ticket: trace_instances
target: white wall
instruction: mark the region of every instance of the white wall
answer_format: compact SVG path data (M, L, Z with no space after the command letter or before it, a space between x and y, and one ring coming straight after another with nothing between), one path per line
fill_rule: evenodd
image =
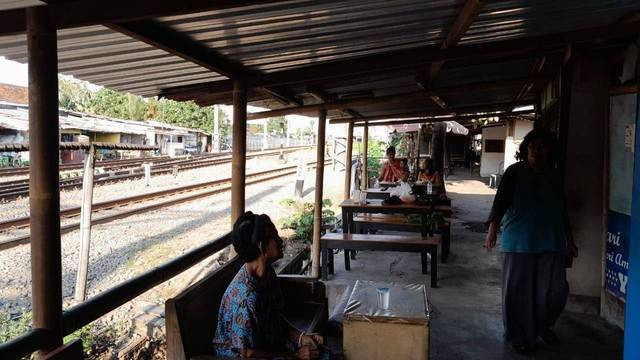
M505 140L507 131L507 126L495 126L493 127L487 127L482 129L483 147L481 158L480 175L483 177L488 177L499 172L503 172L504 166L503 167L505 152L496 153L498 152L492 152L486 153L484 144L487 139L492 140Z
M507 130L507 134L512 133L514 136L507 136L505 143L504 168L505 169L516 162L515 156L522 141L528 132L533 131L533 122L526 120L516 120L509 124L509 127L513 127L513 131Z

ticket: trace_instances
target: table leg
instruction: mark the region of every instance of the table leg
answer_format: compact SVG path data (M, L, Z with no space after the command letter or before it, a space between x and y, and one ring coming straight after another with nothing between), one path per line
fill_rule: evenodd
M426 212L422 211L421 214L421 233L423 237L424 237L428 236L427 223L427 216Z
M421 252L421 258L422 274L428 274L428 258L427 253L428 252L425 251Z
M349 224L349 219L348 212L347 210L343 208L342 217L342 232L346 234L347 232L348 234Z
M431 246L431 286L432 288L436 288L438 287L437 282L437 246L433 246L432 248Z
M326 248L325 246L322 250L322 280L327 282L328 278L328 271L329 267L328 263L329 259L329 255L330 249Z
M329 259L329 274L334 274L334 253L333 249L329 249L329 255L328 253Z
M358 233L356 231L356 225L353 218L354 218L354 212L349 210L348 214L349 226L349 232L352 234ZM357 259L356 258L356 251L354 250L349 250L350 258L353 260Z
M344 263L345 269L346 271L350 271L350 261L349 250L345 249L344 249Z
M442 234L442 248L441 261L442 263L446 263L450 252L450 241L451 231L450 224L447 228L443 229Z
M352 233L351 229L353 220L352 217L353 213L348 210L343 208L342 217L342 228L343 234ZM349 250L347 249L343 249L345 256L345 269L348 270L350 269L350 265L348 262L349 254Z

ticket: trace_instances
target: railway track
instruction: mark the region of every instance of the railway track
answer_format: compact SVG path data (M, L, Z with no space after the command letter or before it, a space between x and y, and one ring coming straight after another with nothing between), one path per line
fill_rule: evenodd
M183 159L188 156L183 156L172 158L166 155L161 156L142 158L96 161L96 168L101 167L108 169L114 169L126 167L133 167L140 166L146 162L157 162L170 160ZM11 168L0 168L0 178L10 176L17 176L22 175L27 176L29 172L29 167ZM83 166L82 162L75 164L70 164L60 165L60 171L82 170ZM192 157L208 157L210 158L231 155L231 151L224 151L224 152L209 154L201 154L189 155ZM284 148L285 151L293 151L297 149L302 149L310 147L308 146L296 146ZM247 155L248 155L254 152L248 152ZM279 149L271 151L279 151Z
M225 154L221 155L217 154L216 156L198 156L190 158L172 159L171 158L163 159L153 162L146 159L138 160L130 165L124 163L114 164L104 167L96 165L96 169L102 168L94 177L94 185L100 185L116 181L120 181L134 179L144 177L144 169L141 165L146 162L152 162L151 176L167 174L173 172L176 166L179 171L230 163L232 158L231 154ZM9 200L24 196L28 196L29 192L29 179L21 179L19 180L10 181L0 183L0 200ZM82 174L66 179L60 179L60 189L70 189L82 186ZM266 156L279 154L281 150L269 150L271 151L256 152L247 154L248 159L260 156ZM284 149L284 153L288 153L298 151L307 147L292 147Z
M92 225L103 224L134 215L194 200L228 191L231 189L231 177L207 182L198 183L170 189L106 201L92 204ZM10 232L11 237L0 241L0 251L29 243L31 237L28 233L29 216L0 222L0 234L4 233L5 239ZM259 183L295 174L297 170L297 164L253 173L246 175L246 185ZM61 234L70 232L79 228L80 223L72 220L80 215L81 207L74 207L61 210ZM123 209L141 203L148 203L142 206ZM316 162L310 162L306 164L315 167ZM25 234L16 235L14 234L21 231ZM325 166L332 162L325 160Z

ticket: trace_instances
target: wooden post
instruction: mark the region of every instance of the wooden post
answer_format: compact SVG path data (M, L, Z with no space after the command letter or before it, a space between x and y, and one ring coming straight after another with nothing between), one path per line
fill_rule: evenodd
M353 122L348 122L347 137L345 153L345 176L344 195L344 199L349 199L351 191L351 178L352 174L351 170L351 165L353 145L353 132L354 126Z
M91 145L86 155L85 160L83 176L81 217L80 228L80 240L81 244L80 255L76 280L75 293L75 300L81 302L85 300L86 296L86 288L90 249L91 235L91 225L94 179L95 149L93 145Z
M26 11L28 58L29 129L30 163L29 189L32 287L32 303L33 327L45 330L49 341L47 346L41 349L40 356L62 344L62 297L59 175L59 135L57 45L56 30L51 23L46 7L28 7Z
M220 152L220 142L219 119L219 106L217 105L213 105L213 123L212 146L212 153L216 153Z
M363 129L364 133L363 134L363 169L362 174L363 182L361 185L362 190L367 190L368 188L368 132L368 122L365 122Z
M231 203L232 207L231 212L231 221L232 225L244 213L245 207L245 189L246 143L246 121L247 89L245 80L234 80L233 103L234 109L233 113L232 144L232 180Z
M316 170L315 199L314 212L313 242L312 245L312 277L317 278L320 276L320 241L322 226L322 213L323 191L325 148L326 118L327 111L324 109L320 109L318 115L317 151Z

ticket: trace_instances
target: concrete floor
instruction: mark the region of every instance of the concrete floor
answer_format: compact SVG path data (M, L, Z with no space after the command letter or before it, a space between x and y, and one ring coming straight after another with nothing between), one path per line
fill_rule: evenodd
M435 360L478 359L622 359L623 331L606 324L596 316L564 312L555 328L562 344L552 348L540 343L538 351L527 357L515 353L504 343L501 309L501 269L499 252L487 253L483 247L484 233L479 232L482 223L486 218L495 192L486 186L482 180L462 174L457 176L451 176L447 181L448 194L453 200L452 236L451 255L447 264L439 264L439 288L433 289L428 287L428 275L421 275L419 254L390 252L359 252L356 260L351 260L351 271L345 271L342 253L335 256L335 275L331 276L327 284L331 298L330 309L340 296L346 296L346 291L357 279L425 284L431 307L431 339L430 358Z

